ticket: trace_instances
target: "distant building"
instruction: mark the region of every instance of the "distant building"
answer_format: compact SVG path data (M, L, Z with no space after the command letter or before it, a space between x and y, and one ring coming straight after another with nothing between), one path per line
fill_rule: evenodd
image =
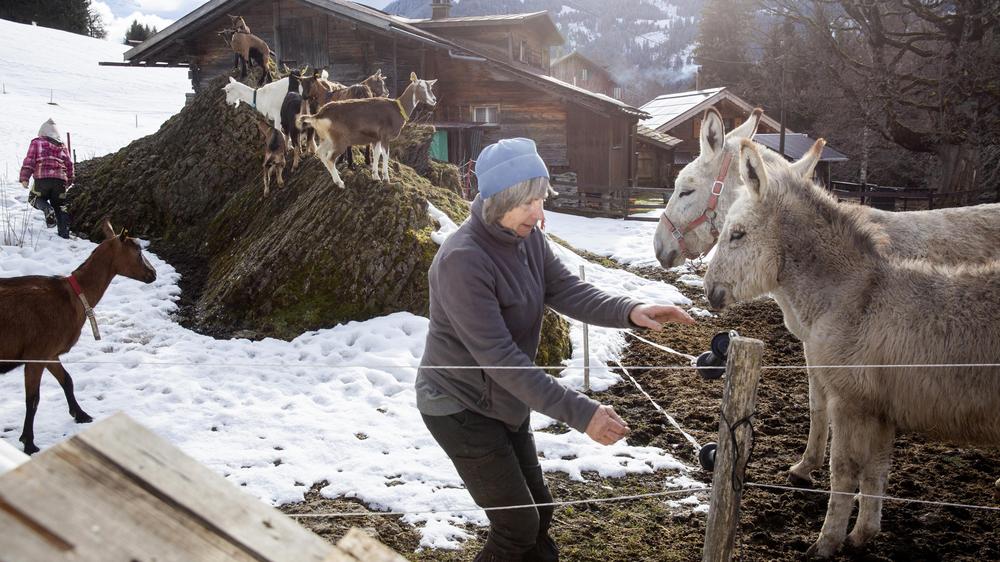
M783 157L790 161L794 161L802 158L817 140L803 133L790 133L786 131ZM831 187L831 163L848 161L848 157L828 145L823 150L821 157L814 174L814 178L827 188ZM762 134L758 133L754 138L755 141L779 153L780 135L774 133Z
M616 82L606 67L595 62L576 51L574 51L566 55L553 60L551 64L551 75L558 79L593 92L600 93L620 100L625 96L622 86Z
M279 65L328 69L332 79L348 84L358 82L380 68L387 79L390 95L396 96L406 87L411 70L423 78L439 80L434 89L439 101L428 122L438 128L432 147L435 156L460 165L476 158L483 147L502 138L521 136L533 139L552 173L574 179L579 192L608 193L633 185L637 122L650 115L612 97L549 76L549 50L564 40L547 12L475 17L450 17L450 0L432 0L432 18L416 20L399 17L347 0L210 0L146 41L124 53L125 64L139 67L188 66L195 91L203 89L213 78L232 74L233 54L217 32L230 26L229 14L242 15L253 32L269 44Z

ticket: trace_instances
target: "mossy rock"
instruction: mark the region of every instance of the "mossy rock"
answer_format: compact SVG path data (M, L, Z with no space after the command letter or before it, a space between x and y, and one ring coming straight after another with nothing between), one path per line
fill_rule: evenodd
M432 178L449 178L447 187L435 185L406 165L391 161L391 182L373 181L368 167L341 171L347 189L337 189L320 161L308 156L294 173L289 171L284 189L272 184L269 196L263 196L262 169L264 139L256 126L257 112L244 104L237 108L226 105L222 88L228 79L221 77L152 135L138 139L116 153L80 163L75 190L71 191L70 208L79 231L100 240L100 222L106 217L152 243L150 247L182 273L180 322L201 332L221 337L231 336L292 338L306 331L400 311L428 315L427 271L438 247L429 236L436 227L426 211L428 201L459 224L467 218L470 206L459 195L456 167L435 162L424 171ZM414 162L426 161L432 127L407 125L392 151L395 156L424 150L408 158Z

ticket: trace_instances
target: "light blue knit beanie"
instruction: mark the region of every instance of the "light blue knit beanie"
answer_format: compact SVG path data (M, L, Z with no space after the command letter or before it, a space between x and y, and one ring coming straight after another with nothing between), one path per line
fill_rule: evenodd
M518 183L535 178L542 177L549 178L549 173L546 165L537 152L534 141L526 138L512 138L501 140L484 148L475 162L475 172L481 197L488 198Z

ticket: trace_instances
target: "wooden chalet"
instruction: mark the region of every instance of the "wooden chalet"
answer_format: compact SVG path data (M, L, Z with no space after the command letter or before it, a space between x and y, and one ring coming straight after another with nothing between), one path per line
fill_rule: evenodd
M415 20L399 17L347 0L211 0L123 55L127 65L141 66L189 65L193 87L198 92L213 78L232 73L233 55L217 32L231 25L227 14L242 15L253 32L270 44L279 64L329 69L332 80L354 84L380 68L387 77L391 96L404 89L411 70L422 78L437 79L438 104L428 121L437 127L432 153L460 166L476 158L481 148L502 138L521 136L533 139L552 173L575 179L578 191L598 193L617 191L634 183L636 123L650 115L619 100L549 77L548 49L564 41L547 13L455 18L448 17L449 0L433 0L431 19Z
M551 75L560 80L583 88L590 91L599 93L621 100L624 96L624 91L621 85L615 81L610 72L606 67L586 57L576 50L552 61L551 66Z
M122 414L117 414L30 458L13 459L20 465L0 473L0 560L7 562L205 561L290 562L402 562L406 559L355 528L334 545L309 531L288 516L243 492L239 487L185 455L180 450Z
M827 188L832 188L831 163L848 161L848 157L827 144L824 148L814 173L814 179ZM790 133L786 131L783 157L790 161L795 161L803 157L817 140L803 133ZM759 133L753 137L755 141L779 153L780 143L780 135L776 133Z
M660 166L652 176L647 176L653 186L673 188L677 172L698 155L700 126L704 111L713 106L722 116L727 132L743 123L755 107L723 87L708 89L661 95L643 105L641 109L651 115L640 124L658 133L665 134L680 142L673 143L671 154L661 147L648 143L639 149L638 161L671 162L669 166ZM778 132L780 124L765 114L758 128L758 133Z

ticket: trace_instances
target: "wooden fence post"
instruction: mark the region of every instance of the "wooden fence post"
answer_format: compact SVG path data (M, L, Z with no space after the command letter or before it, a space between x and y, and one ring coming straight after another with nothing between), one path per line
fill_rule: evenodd
M721 408L722 416L719 427L718 447L716 453L711 498L703 554L703 562L727 562L731 559L738 524L744 474L751 447L751 430L747 421L755 410L758 384L761 372L761 364L764 345L760 340L735 336L731 341L728 351L726 382Z
M590 390L590 367L589 344L589 326L585 322L583 325L583 342L584 364L584 390L589 393ZM586 280L585 271L585 267L581 263L580 268L580 279L584 281Z

